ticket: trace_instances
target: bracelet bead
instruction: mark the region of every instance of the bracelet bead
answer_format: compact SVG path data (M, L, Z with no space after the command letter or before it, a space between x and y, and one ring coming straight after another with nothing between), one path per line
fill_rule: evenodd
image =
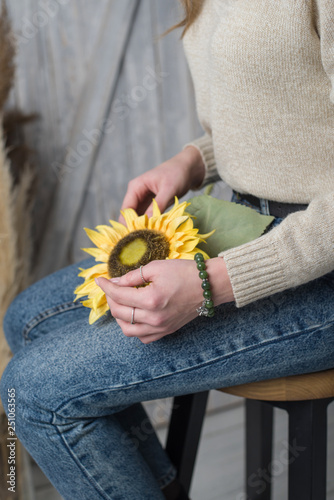
M200 261L198 261L197 264L197 269L200 271L204 271L206 266L205 267L205 263Z
M197 253L195 256L195 261L198 262L204 262L204 258L202 254L201 253Z
M206 279L205 280L204 279L202 283L202 287L205 291L206 290L210 289L210 284L208 280Z
M212 298L212 293L210 289L210 283L208 278L208 274L206 270L206 266L203 255L201 253L197 253L194 258L196 264L199 271L199 276L202 281L201 286L203 290L203 295L204 299L201 306L196 310L200 316L213 317L215 313L214 308L214 304Z

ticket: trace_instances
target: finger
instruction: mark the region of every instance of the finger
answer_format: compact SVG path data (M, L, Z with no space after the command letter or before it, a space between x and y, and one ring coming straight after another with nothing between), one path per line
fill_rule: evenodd
M136 337L140 338L153 335L161 335L162 331L157 328L144 323L142 324L138 323L132 324L128 322L121 319L116 319L123 332L127 337Z
M141 200L137 199L137 201L132 203L124 201L122 205L121 210L125 210L127 208L132 208L136 211L138 215L143 215L151 202L154 196L151 192L148 196ZM122 214L119 217L119 222L126 225L125 220Z
M110 299L109 298L108 303L111 314L115 318L131 324L141 324L139 323L147 324L154 327L154 317L145 311L139 308L120 305Z
M96 284L103 290L107 297L111 298L115 302L121 305L132 307L136 307L141 309L145 309L145 304L150 304L147 301L147 292L145 292L145 288L135 288L131 286L118 286L117 284L111 283L108 279L101 277L95 279ZM140 284L143 284L142 280ZM139 270L136 272L139 273Z
M159 208L162 214L170 205L172 205L174 201L174 195L172 198L170 195L170 190L168 191L159 191L156 196L155 199ZM147 210L146 209L146 213L150 218L153 214L153 202L151 202Z
M143 181L137 178L129 182L127 191L123 201L121 209L123 210L126 208L132 208L135 210L144 212L148 206L154 196L151 190Z
M136 209L138 205L139 201L139 194L134 189L130 189L130 183L129 186L122 203L121 210L123 210L126 208L131 208Z
M142 286L143 284L147 284L151 281L148 277L150 274L149 270L146 265L132 271L131 271L124 275L120 277L108 279L102 277L97 279L100 281L97 283L105 292L104 287L111 283L120 287L133 287Z
M135 287L150 283L150 280L148 279L149 273L148 267L142 266L139 268L129 272L121 277L117 278L113 278L110 280L113 284L117 284L120 287Z

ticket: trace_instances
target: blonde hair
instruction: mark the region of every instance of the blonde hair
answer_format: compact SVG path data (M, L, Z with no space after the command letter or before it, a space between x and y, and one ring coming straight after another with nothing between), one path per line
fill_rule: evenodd
M191 25L192 25L199 15L203 6L204 0L180 0L181 3L184 9L184 16L183 20L166 31L165 35L166 34L173 30L177 28L184 27L181 37L182 38Z

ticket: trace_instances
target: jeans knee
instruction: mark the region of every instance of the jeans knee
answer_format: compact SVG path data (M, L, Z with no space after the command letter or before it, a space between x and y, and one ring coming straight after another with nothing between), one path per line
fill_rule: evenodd
M13 394L13 388L15 394L15 390L13 385L12 374L10 364L11 360L5 369L0 380L0 398L4 409L7 415L8 415L8 404L12 403L10 396L14 395Z
M22 292L13 300L6 312L3 323L3 327L6 339L12 352L15 353L22 347L24 346L24 341L23 332L26 322L26 315L29 304L26 298Z
M25 413L26 409L29 413L29 408L35 406L39 403L39 398L43 392L42 388L45 386L45 381L42 380L43 374L39 375L39 367L41 360L37 358L33 351L28 346L13 356L6 367L0 381L0 397L6 413L8 413L8 405L10 397L8 395L14 393L15 405L20 414Z
M24 443L29 443L29 437L32 431L38 429L40 425L44 425L50 422L50 414L44 407L40 400L40 395L44 396L39 388L44 386L43 381L39 386L38 381L38 370L35 357L28 347L15 354L5 369L0 381L0 395L1 401L9 422L13 422L12 429L17 437Z

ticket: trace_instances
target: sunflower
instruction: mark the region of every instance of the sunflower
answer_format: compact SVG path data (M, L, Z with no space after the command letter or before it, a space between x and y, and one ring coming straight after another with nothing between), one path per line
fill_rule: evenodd
M175 196L175 204L171 210L162 215L155 200L153 198L153 214L150 218L146 215L138 216L135 210L128 208L121 212L127 225L114 221L110 221L111 226L103 225L97 226L96 231L85 228L87 235L96 246L96 248L84 248L83 250L94 257L99 263L88 269L80 269L79 276L85 279L84 283L77 287L74 293L76 294L75 300L84 297L89 297L81 303L91 309L89 317L89 324L93 323L107 312L108 306L105 294L95 283L95 278L100 276L108 279L121 276L154 260L175 259L193 259L196 252L201 252L205 258L209 258L207 254L197 247L199 242L204 242L213 232L203 235L198 234L198 229L194 228L192 218L185 210L191 204L186 202L180 203Z

